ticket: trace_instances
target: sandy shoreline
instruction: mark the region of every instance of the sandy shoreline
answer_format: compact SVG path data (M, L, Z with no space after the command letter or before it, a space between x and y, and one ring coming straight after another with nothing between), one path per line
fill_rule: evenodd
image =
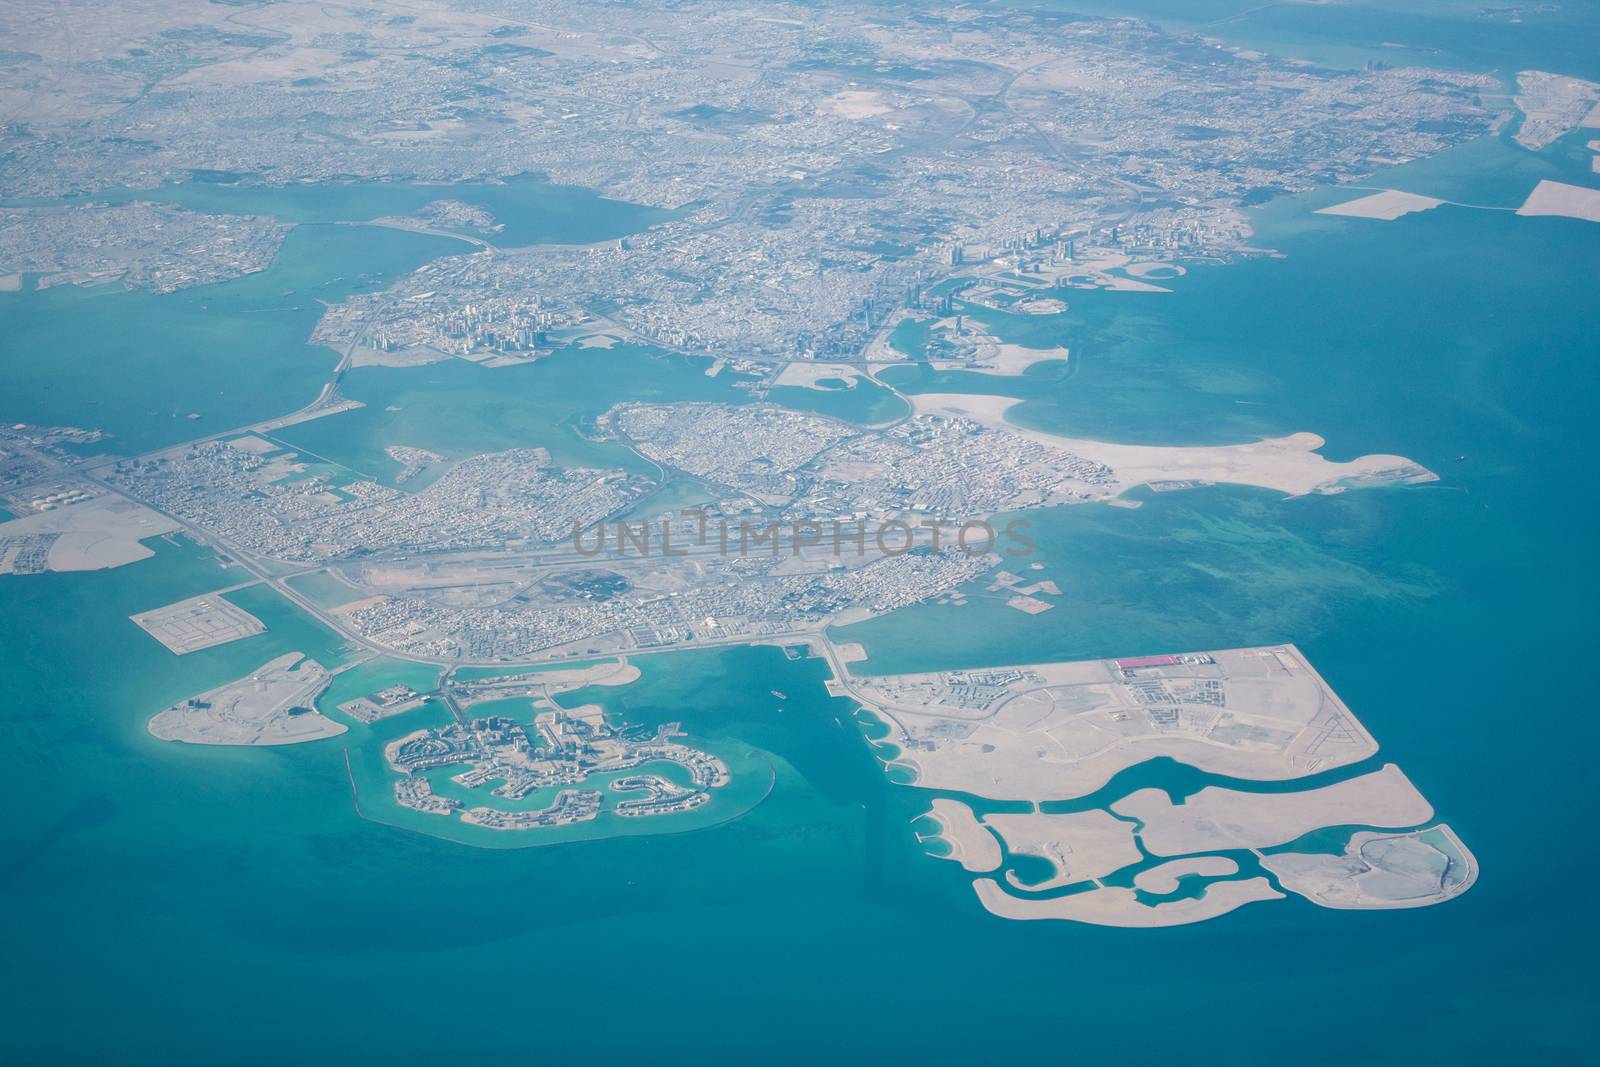
M1111 804L1113 813L1142 822L1140 836L1147 850L1154 856L1181 856L1193 853L1243 848L1260 849L1285 844L1319 828L1341 825L1400 827L1418 825L1433 817L1433 808L1397 766L1389 763L1377 771L1323 787L1292 793L1249 793L1211 785L1175 805L1162 789L1141 789Z
M1193 856L1168 861L1140 872L1134 876L1134 888L1155 894L1164 895L1176 892L1180 885L1180 879L1187 876L1226 877L1238 873L1238 864L1226 856Z
M932 800L932 809L927 815L939 822L941 828L940 837L950 844L952 851L948 858L960 863L964 869L972 873L991 872L1001 865L1003 858L999 843L989 831L980 823L969 806L956 800L941 797Z
M1007 397L958 394L923 394L910 397L917 414L956 414L1102 463L1116 471L1118 494L1138 485L1169 481L1219 482L1274 489L1292 496L1340 491L1349 484L1432 481L1438 477L1405 457L1377 454L1345 462L1330 461L1316 451L1326 442L1318 435L1306 432L1234 445L1177 447L1118 444L1062 436L1026 428L1009 421L1006 413L1022 401Z
M1035 349L1012 343L998 342L993 347L993 351L972 362L960 360L933 360L929 365L940 370L954 370L999 377L1010 377L1021 376L1031 367L1039 364L1055 362L1065 365L1070 357L1069 349L1062 347Z
M973 885L986 910L1000 917L1016 920L1069 920L1093 925L1130 928L1159 928L1200 922L1220 916L1252 902L1284 898L1263 876L1248 879L1216 882L1207 887L1203 896L1153 905L1139 904L1133 889L1122 887L1105 887L1060 897L1044 899L1027 899L1010 896L993 879L979 879Z
M1087 881L1096 881L1120 869L1139 862L1142 856L1135 841L1133 824L1119 819L1102 809L1076 813L1052 814L1040 812L991 814L983 819L984 824L999 834L1012 854L1034 856L1049 862L1054 870L1053 876L1041 884L1020 884L1008 873L1008 881L1018 889L1039 892Z

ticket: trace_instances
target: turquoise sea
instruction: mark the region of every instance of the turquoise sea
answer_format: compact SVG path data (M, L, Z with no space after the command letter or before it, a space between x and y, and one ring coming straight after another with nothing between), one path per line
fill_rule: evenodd
M1586 897L1600 877L1589 824L1600 707L1581 679L1600 633L1592 550L1600 476L1588 450L1599 374L1593 282L1600 274L1600 226L1449 207L1386 223L1311 216L1341 195L1327 190L1259 211L1260 240L1284 256L1191 270L1166 295L1075 293L1060 320L995 319L1007 337L1073 348L1067 375L1036 374L1010 387L1033 426L1122 440L1198 443L1312 429L1333 457L1395 451L1439 472L1438 484L1295 499L1239 488L1140 494L1140 509L1070 508L1032 515L1041 571L1064 590L1057 609L1033 619L975 593L966 607L924 606L836 633L867 644L876 672L1295 641L1478 856L1483 876L1459 901L1417 911L1336 913L1292 897L1191 927L1140 932L995 920L980 909L960 868L925 855L912 829L926 797L886 779L848 703L825 696L823 664L766 647L648 657L634 686L583 693L629 722L682 721L693 736L763 754L776 776L771 794L742 819L693 832L525 849L470 848L358 815L340 740L280 749L197 748L156 742L144 729L152 712L293 650L335 667L352 652L263 586L230 595L270 626L265 635L179 658L136 629L128 615L243 580L185 541L155 540L155 558L109 572L0 578L0 946L0 1048L8 1062L455 1061L464 1047L517 1062L595 1059L1167 1062L1262 1064L1583 1062L1592 1058L1598 921ZM166 397L227 425L303 404L327 374L331 354L303 343L315 315L297 300L383 279L458 246L449 240L357 227L303 227L266 274L162 298L102 290L0 295L3 417L106 426L128 447L152 447L191 434ZM388 438L449 453L537 443L567 458L610 459L573 428L606 394L561 398L589 358L624 365L616 396L715 398L733 391L698 362L624 349L578 352L502 372L461 365L352 373L346 387L367 409L285 431L286 440L362 470L377 467ZM1381 176L1381 184L1505 206L1542 175L1583 182L1584 156L1570 143L1537 160L1493 139ZM341 677L324 708L379 680L428 681L429 670L383 662ZM1153 764L1127 771L1111 788L1199 789L1206 776ZM912 369L890 377L901 390L1000 387Z
M1482 3L1475 0L1346 0L1340 3L1262 3L1257 0L1002 0L1009 7L1069 16L1073 13L1138 17L1178 32L1198 33L1239 46L1294 56L1333 66L1356 67L1368 62L1512 73L1521 69L1540 69L1591 79L1600 77L1600 28L1592 3Z
M111 189L88 195L55 199L10 201L21 204L108 203L145 202L168 203L193 211L267 215L295 224L334 224L413 215L434 201L458 200L487 212L502 229L485 232L469 229L458 232L501 247L520 247L537 244L583 244L623 237L677 213L603 198L586 189L553 185L532 174L495 182L477 182L449 185L418 182L336 182L270 187L252 186L235 174L196 175L193 180L149 189Z
M203 182L87 198L105 201L132 199L169 201L194 210L268 214L296 224L269 269L228 282L161 295L126 291L119 282L95 287L58 286L39 292L0 293L0 319L5 325L5 359L0 361L0 390L6 418L40 425L99 426L117 439L109 446L123 453L144 451L291 412L315 398L333 368L332 350L306 342L324 307L358 292L381 290L429 260L471 251L470 246L452 238L377 227L334 224L413 212L433 199L455 198L486 206L507 228L493 239L508 244L588 242L635 232L666 214L602 198L590 193L521 178L505 184L450 187L404 184L293 186L276 190ZM402 386L386 383L370 392L387 404ZM480 372L485 397L503 384L480 368L464 367ZM462 366L429 373L462 377Z
M227 282L163 295L126 291L119 283L89 288L58 286L39 292L0 293L0 317L5 323L5 358L0 363L0 396L5 397L6 418L42 425L95 426L115 436L111 448L134 454L293 411L315 399L337 358L330 349L306 343L324 308L317 301L339 302L352 292L383 288L426 261L467 247L452 239L370 227L302 226L291 231L270 269Z

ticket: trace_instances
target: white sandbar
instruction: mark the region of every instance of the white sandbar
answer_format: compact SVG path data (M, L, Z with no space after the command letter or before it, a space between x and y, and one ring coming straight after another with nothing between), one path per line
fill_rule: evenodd
M1157 928L1196 923L1221 916L1251 902L1284 898L1263 876L1248 879L1216 882L1208 886L1203 896L1151 905L1139 904L1133 889L1122 887L1104 887L1066 896L1047 899L1025 899L1008 895L994 879L979 879L974 884L982 905L993 914L1009 919L1022 920L1060 919L1104 926L1134 928Z
M1055 347L1042 349L1028 348L1017 344L1001 342L996 345L994 353L983 361L989 365L972 365L962 368L976 373L998 376L1017 376L1023 374L1029 367L1043 363L1055 362L1065 365L1071 355L1066 347Z
M1296 495L1338 492L1352 485L1432 481L1438 477L1405 457L1377 454L1345 462L1330 461L1315 451L1326 442L1309 431L1236 445L1177 447L1119 444L1066 437L1016 426L1006 418L1007 411L1021 402L1009 397L956 394L923 394L910 397L918 414L937 413L958 415L997 429L1003 429L1101 463L1115 470L1118 493L1146 483L1168 481L1204 481L1257 486Z

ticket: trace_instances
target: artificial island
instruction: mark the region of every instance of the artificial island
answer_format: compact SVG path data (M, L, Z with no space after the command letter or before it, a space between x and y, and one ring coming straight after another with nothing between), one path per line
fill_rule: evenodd
M998 596L1023 625L1048 625L1063 591L1027 574L1029 515L1057 507L1138 507L1147 493L1243 484L1289 497L1432 483L1438 474L1397 454L1328 459L1314 431L1191 448L1104 441L1032 427L1002 392L1075 367L1065 345L1017 343L1004 325L1068 315L1086 295L1157 301L1189 271L1274 253L1253 243L1251 206L1336 185L1346 198L1317 210L1355 225L1396 221L1450 201L1366 184L1378 169L1427 157L1516 122L1520 148L1537 153L1600 116L1600 86L1544 71L1490 75L1380 63L1339 71L1126 20L935 5L889 23L843 7L642 3L619 9L379 3L351 8L177 3L133 26L88 37L41 28L5 69L52 108L7 141L0 196L0 291L115 284L164 300L262 272L303 227L357 224L447 240L451 253L321 303L311 341L328 349L332 372L303 407L225 426L194 409L154 448L125 448L101 429L8 420L0 432L0 575L136 565L157 537L202 543L234 572L232 585L134 612L130 622L175 655L202 657L269 629L233 598L247 589L272 594L340 635L342 662L287 652L146 717L155 739L213 746L360 742L373 766L348 764L363 813L477 845L695 825L745 812L771 788L771 768L664 722L645 727L562 695L634 682L629 658L751 642L809 648L830 661L835 695L854 701L893 782L929 795L917 833L972 874L980 903L996 915L1138 926L1197 921L1289 893L1328 907L1397 907L1442 902L1471 886L1475 861L1293 646L874 677L832 628L922 604ZM373 460L337 462L294 443L295 429L373 415L356 375L436 364L512 376L558 352L584 356L603 379L618 345L647 349L735 392L719 401L611 399L569 427L597 461L565 462L533 443L461 454L393 432ZM535 239L463 191L470 182L498 190L533 173L650 210L638 232L583 242ZM407 208L314 222L166 202L172 186L202 175L223 185L282 188L360 181L423 190ZM1517 215L1599 219L1594 188L1545 180L1519 187ZM430 681L340 690L359 671L387 661L426 667ZM1163 760L1211 777L1184 797L1131 781ZM910 371L983 382L977 393L901 391ZM1354 826L1331 850L1308 847L1307 834ZM1018 874L1017 856L1047 864L1043 878ZM862 401L866 415L839 417L838 398Z

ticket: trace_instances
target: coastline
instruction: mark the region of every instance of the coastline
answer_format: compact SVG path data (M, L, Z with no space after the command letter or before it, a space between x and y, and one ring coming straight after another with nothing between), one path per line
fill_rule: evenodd
M1010 410L1025 402L1011 397L945 393L910 395L916 414L955 415L1105 464L1118 474L1118 495L1136 486L1173 482L1229 483L1278 490L1289 496L1338 492L1353 484L1435 481L1438 476L1403 456L1376 454L1342 462L1329 460L1317 452L1326 441L1311 431L1223 446L1162 446L1119 444L1064 436L1031 429L1008 418Z

